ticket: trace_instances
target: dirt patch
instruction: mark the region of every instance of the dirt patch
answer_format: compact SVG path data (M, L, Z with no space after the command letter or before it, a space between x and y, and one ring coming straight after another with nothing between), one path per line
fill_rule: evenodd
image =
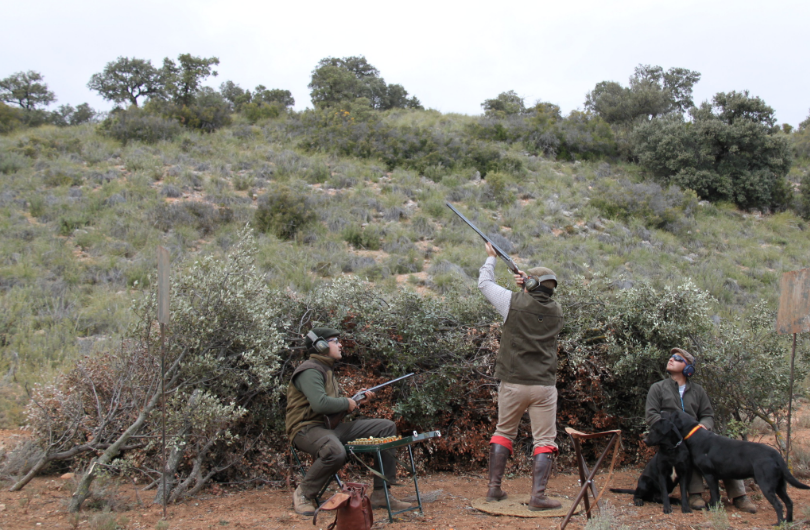
M38 477L22 492L0 491L0 527L4 530L47 528L53 529L100 528L104 519L116 518L120 529L155 529L162 517L162 506L152 504L155 491L143 491L132 484L120 486L115 503L121 511L108 514L88 508L76 516L65 511L74 481L57 477ZM327 514L320 516L316 527L310 519L293 513L291 490L266 487L244 490L220 486L213 486L193 499L168 507L168 528L190 530L224 528L259 529L325 529L334 517ZM449 473L436 473L420 478L419 485L423 500L424 514L410 512L396 516L395 524L389 524L386 510L375 510L375 529L491 529L500 528L521 529L556 528L563 518L529 519L518 517L488 515L472 508L471 502L486 492L486 478L482 475L456 475ZM677 507L673 514L663 515L661 505L633 506L631 495L605 493L605 499L613 505L617 520L631 528L657 529L662 528L683 530L712 527L705 512L682 514ZM731 529L770 528L777 519L767 501L752 493L760 512L755 515L741 513L726 503ZM549 491L572 500L578 491L577 475L560 472L550 479ZM521 476L505 480L504 489L513 497L528 497L531 477ZM804 519L805 507L810 507L810 492L788 488L795 505L796 521ZM626 469L615 473L611 484L616 487L633 488L640 470ZM394 488L394 494L403 500L413 496L413 484ZM585 524L584 515L573 517L568 529L583 529Z

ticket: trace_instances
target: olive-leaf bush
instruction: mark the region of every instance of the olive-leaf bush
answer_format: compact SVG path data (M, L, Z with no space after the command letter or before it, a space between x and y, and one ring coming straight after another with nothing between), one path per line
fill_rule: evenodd
M160 455L155 441L160 433L161 416L156 409L161 377L161 353L165 354L168 442L172 456L167 474L178 489L168 494L172 500L197 491L212 477L233 465L255 443L253 439L230 451L239 435L231 431L257 400L277 401L281 391L277 377L285 341L282 332L284 317L274 299L280 296L267 289L254 261L256 246L247 228L225 257L205 256L173 276L171 284L171 322L164 345L157 322L157 285L133 301L133 311L138 317L121 352L88 359L50 385L35 388L29 408L29 421L47 456L65 458L95 451L116 449L116 454L104 454L108 463L124 448L125 467L137 468L158 483ZM151 443L123 445L137 433L137 438ZM260 422L252 427L261 431Z
M779 449L784 453L785 443L783 431L787 418L787 400L790 390L790 367L791 335L779 335L774 326L776 313L761 301L749 317L721 323L717 334L699 348L703 362L701 379L712 398L716 413L720 420L720 426L731 433L745 435L745 426L750 425L755 417L762 419L772 428ZM806 346L797 350L794 374L794 381L803 381L810 371Z
M488 442L497 421L497 381L493 374L501 331L501 319L470 281L450 281L443 297L421 295L405 288L388 293L352 275L321 282L310 294L267 290L263 273L252 263L257 249L248 229L224 256L206 256L176 271L172 284L172 320L166 345L166 366L174 367L167 382L167 496L173 501L195 493L211 480L264 481L282 485L292 478L284 429L286 388L291 372L306 357L302 339L313 326L329 326L341 331L345 359L335 368L347 394L413 371L417 376L380 391L378 398L363 406L365 416L394 418L400 432L441 430L442 438L416 448L423 453L420 464L431 469L473 468L486 462ZM705 385L715 405L718 428L722 430L763 415L775 419L776 430L787 401L785 382L788 359L784 340L768 329L772 315L764 309L754 321L713 322L714 299L690 282L661 288L598 276L566 280L556 292L567 319L558 343L558 433L567 425L586 431L621 427L628 457L642 451L639 435L644 431L644 403L649 386L663 377L670 348L677 346L691 350L699 360L695 381ZM138 319L121 351L87 358L52 384L36 388L28 415L43 451L82 467L92 453L106 448L138 417L159 388L160 334L155 321L157 296L153 287L134 302ZM109 465L126 472L146 475L162 499L159 444L160 408L155 406L138 432ZM515 466L528 470L531 452L530 430L526 424L519 430ZM796 377L808 373L802 354ZM566 439L557 439L566 456Z

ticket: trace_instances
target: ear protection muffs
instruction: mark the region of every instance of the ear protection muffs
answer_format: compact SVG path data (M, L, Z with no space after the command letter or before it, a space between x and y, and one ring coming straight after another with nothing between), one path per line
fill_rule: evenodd
M526 290L530 292L535 290L540 286L540 282L536 279L530 276L526 279L525 278L523 285Z
M694 365L690 364L686 364L685 368L683 369L683 373L686 377L690 377L694 375L696 370L695 369Z
M310 330L306 336L312 341L312 346L318 353L323 354L329 352L329 345L327 341L320 337Z

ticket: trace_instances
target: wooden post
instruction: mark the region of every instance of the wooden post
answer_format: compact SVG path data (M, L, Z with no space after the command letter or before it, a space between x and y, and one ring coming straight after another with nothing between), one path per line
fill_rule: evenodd
M782 334L793 333L793 343L790 366L788 418L786 448L786 463L790 466L790 456L791 434L793 388L794 380L794 369L797 337L798 333L810 331L810 269L806 268L801 270L784 273L780 283L780 302L776 325L777 331Z
M160 326L161 344L161 387L162 441L162 495L163 519L165 520L167 516L166 512L167 506L166 473L166 427L165 394L165 338L166 328L169 323L169 292L170 288L169 275L169 251L160 245L157 249L158 259L158 321Z

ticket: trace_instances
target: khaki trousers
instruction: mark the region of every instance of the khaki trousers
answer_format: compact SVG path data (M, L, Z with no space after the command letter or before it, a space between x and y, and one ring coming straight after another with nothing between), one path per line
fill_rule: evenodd
M496 427L495 436L501 436L514 441L521 417L528 409L532 431L534 448L543 447L553 447L556 451L556 417L557 391L555 386L531 385L523 385L511 383L501 382L498 394L498 422Z
M303 494L308 498L313 498L338 470L346 463L347 457L344 444L358 438L392 436L396 434L396 427L393 421L382 419L359 419L341 423L333 430L317 425L305 427L295 436L294 443L297 449L307 452L315 459L300 485ZM391 483L396 481L396 463L393 449L380 452L385 476ZM382 478L374 476L374 489L381 489L383 485ZM376 458L373 467L379 471Z
M726 479L722 481L729 499L732 500L738 497L746 494L743 481L738 479ZM697 468L693 468L691 479L688 489L690 494L700 494L705 490L702 473Z

